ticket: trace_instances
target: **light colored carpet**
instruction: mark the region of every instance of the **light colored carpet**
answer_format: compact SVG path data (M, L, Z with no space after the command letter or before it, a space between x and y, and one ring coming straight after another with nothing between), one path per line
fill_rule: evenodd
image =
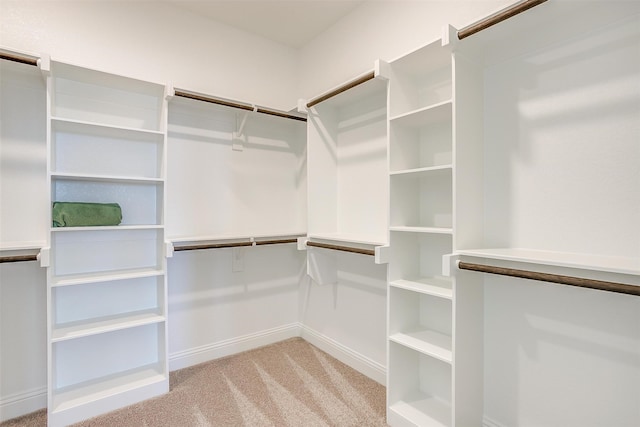
M295 338L261 348L173 372L170 377L171 390L168 394L76 424L74 427L138 426L143 427L170 426L287 426L291 427L334 426L385 426L385 387L359 373L299 338ZM3 423L0 427L40 427L46 425L46 413L42 411Z

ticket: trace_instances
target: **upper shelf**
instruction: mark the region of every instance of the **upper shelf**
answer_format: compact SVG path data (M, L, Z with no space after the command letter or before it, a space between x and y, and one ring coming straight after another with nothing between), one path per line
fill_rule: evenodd
M525 263L563 267L631 275L640 275L640 259L633 257L624 257L571 253L538 250L521 248L487 248L483 249L477 249L457 250L456 254L470 257L500 260Z
M155 131L164 131L164 122L163 105L165 97L165 86L157 84L129 78L57 62L53 62L51 68L51 84L49 94L52 102L51 115L59 119L65 119L100 124L117 127Z
M349 83L338 86L327 92L327 94L317 97L309 101L309 104L313 104L312 109L315 105L324 107L339 108L352 104L369 97L375 94L386 90L387 80L383 78L376 77L373 71L353 80L353 82L364 81L352 86ZM316 100L327 98L319 102ZM329 97L332 93L336 94Z
M640 1L547 1L520 14L479 32L457 43L456 50L477 58L487 67L511 58L553 46L561 41L580 37L595 30L619 23L626 19L637 19L640 12Z

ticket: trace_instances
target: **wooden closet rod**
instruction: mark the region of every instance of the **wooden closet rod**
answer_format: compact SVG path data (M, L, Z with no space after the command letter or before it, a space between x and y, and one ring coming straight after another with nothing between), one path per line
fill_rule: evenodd
M37 66L37 59L35 59L31 57L21 56L16 54L4 52L0 52L0 59L21 63L34 66Z
M253 242L231 242L227 243L209 244L178 246L174 247L174 251L186 251L193 250L212 249L225 248L240 247L253 246Z
M297 239L293 238L295 239L284 239L272 240L256 241L255 244L256 246L263 245L282 244L297 243Z
M215 104L248 111L253 111L264 114L305 122L308 120L304 117L297 116L276 110L259 107L254 107L253 105L207 96L192 93L176 89L174 91L175 96L177 96L191 99Z
M457 35L459 40L463 39L479 32L501 22L547 1L548 0L524 0L509 7L498 13L488 17L476 23L470 25L458 31Z
M24 255L6 256L0 257L0 263L26 262L27 261L37 261L37 254L32 254L34 255Z
M640 296L640 286L590 279L546 273L535 272L531 271L491 266L460 261L458 264L458 269L487 273L507 276L547 282L580 287Z
M316 242L309 241L305 244L308 246L316 247L347 252L375 256L375 250L357 248L328 244Z
M363 76L353 80L323 95L311 100L306 104L307 108L310 108L317 104L346 91L354 87L373 79L375 77L375 73L376 72L372 71Z
M257 246L278 244L282 244L297 243L297 239L293 238L291 239L283 239L267 240L251 242L252 241L244 242L239 242L219 243L196 245L192 245L178 246L174 247L174 251L186 251L190 250L213 249L223 248L240 247Z

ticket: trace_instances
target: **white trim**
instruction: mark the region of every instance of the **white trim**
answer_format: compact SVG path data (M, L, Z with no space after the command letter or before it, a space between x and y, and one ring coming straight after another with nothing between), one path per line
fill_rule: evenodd
M383 365L340 343L304 325L301 325L301 337L313 345L324 351L330 355L363 374L381 384L386 386L386 367Z
M0 399L0 422L3 422L47 407L47 387L43 386L23 392L13 394Z
M301 325L298 322L291 324L269 329L251 334L246 335L173 353L169 355L169 370L173 371L242 352L278 342L291 338L300 336Z
M507 426L496 421L484 415L483 418L482 426L485 427L507 427Z

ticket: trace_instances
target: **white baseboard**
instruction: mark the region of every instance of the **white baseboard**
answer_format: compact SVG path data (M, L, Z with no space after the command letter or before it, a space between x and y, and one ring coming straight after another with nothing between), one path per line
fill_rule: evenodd
M382 385L386 385L386 367L381 364L326 336L304 325L300 325L302 331L301 337L313 345L324 351L330 355Z
M483 421L482 426L485 427L507 427L507 426L496 421L490 418L485 415L484 417L483 415Z
M300 337L344 363L381 384L386 385L386 367L334 340L300 323L294 323L283 326L190 349L170 354L169 359L169 370L173 371L267 345L295 337Z
M3 422L47 407L47 387L45 386L19 393L0 398L0 422Z
M300 330L301 326L298 322L291 324L262 331L202 346L189 349L184 351L173 353L169 355L169 367L170 371L181 369L223 357L271 344L291 338L300 336Z

